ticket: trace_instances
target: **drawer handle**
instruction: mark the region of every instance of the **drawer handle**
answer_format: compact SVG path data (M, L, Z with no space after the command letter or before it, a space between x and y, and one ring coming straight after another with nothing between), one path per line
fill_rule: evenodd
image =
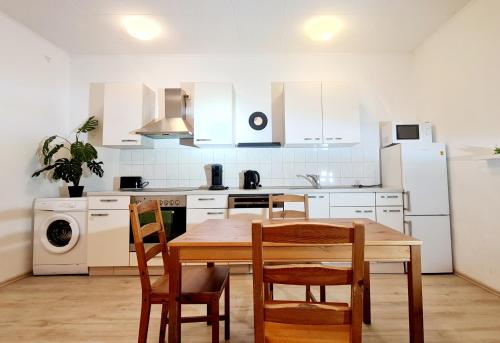
M315 138L315 140L320 140L320 138Z
M212 139L204 138L197 138L196 141L201 142L208 141L206 142L211 141L212 141Z
M122 139L121 142L138 142L138 140L136 139Z
M307 137L303 139L306 141L311 141L312 139L313 138Z
M101 202L109 202L107 203L112 202L118 202L118 199L100 199Z
M365 210L364 213L371 213L374 211L372 210Z
M198 198L199 201L213 201L216 199L214 198Z
M402 211L400 210L390 210L387 212L394 213L399 213Z
M225 213L223 212L208 212L205 214L210 215L222 215Z
M388 199L395 199L400 197L397 195L393 195L391 196L387 196Z
M90 216L97 217L105 217L110 215L107 213L94 213L89 215L92 215Z
M335 140L341 140L344 138L339 137L335 137Z
M318 197L314 196L310 196L307 198L311 199L315 199Z
M361 210L357 210L354 212L358 213L362 213L362 211Z

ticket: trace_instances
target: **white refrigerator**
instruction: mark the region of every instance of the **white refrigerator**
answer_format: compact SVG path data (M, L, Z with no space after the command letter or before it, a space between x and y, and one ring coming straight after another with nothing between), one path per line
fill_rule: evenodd
M404 211L405 233L423 241L422 250L422 273L453 273L451 241L450 219L446 146L439 143L423 143L415 142L399 144L383 148L381 152L381 167L382 183L384 187L395 187L402 188L404 192Z

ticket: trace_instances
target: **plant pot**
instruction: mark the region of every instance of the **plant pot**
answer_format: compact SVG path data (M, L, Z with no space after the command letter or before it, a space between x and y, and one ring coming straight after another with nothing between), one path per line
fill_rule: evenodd
M84 186L68 186L69 196L72 197L82 197L83 193Z

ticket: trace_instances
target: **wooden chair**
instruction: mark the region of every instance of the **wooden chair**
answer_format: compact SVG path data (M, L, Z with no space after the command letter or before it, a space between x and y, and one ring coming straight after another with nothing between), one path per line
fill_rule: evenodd
M350 227L341 227L323 223L290 222L286 223L273 223L264 225L259 221L253 221L252 226L254 305L254 331L256 343L286 342L291 343L320 342L339 342L362 343L362 337L364 245L364 225L355 223ZM352 244L352 268L342 268L303 264L276 266L268 266L263 263L263 247L265 243L277 244L309 245ZM266 300L264 283L274 283L282 284L323 285L351 285L351 305L340 303Z
M164 343L166 327L168 323L169 281L169 255L159 201L147 201L137 205L132 203L129 207L132 227L139 269L142 292L142 302L138 342L143 343L147 342L147 337L151 307L152 304L161 304L162 306L159 343ZM219 320L225 320L225 340L230 339L230 297L229 268L225 266L215 266L211 263L206 266L183 267L182 276L182 293L180 301L184 304L207 304L207 316L189 317L181 318L181 322L205 322L212 325L212 342L219 342ZM164 275L151 283L147 262L160 253L162 254L164 270ZM153 234L158 234L160 243L155 245L145 252L143 238ZM141 227L138 215L147 212L155 212L155 222L147 224ZM224 315L219 315L219 301L223 292L225 293Z
M303 195L269 195L269 219L309 219L309 210L308 195L307 194ZM302 203L304 211L294 210L290 210L274 211L274 203L283 203L284 206L287 203ZM311 291L310 285L306 285L306 301L316 301L315 297ZM325 286L320 286L320 301L325 301L326 297L326 290ZM269 287L270 292L269 294L272 299L274 293L274 284L270 282Z
M308 219L309 217L308 195L269 195L269 219L304 219ZM274 211L274 203L303 203L304 211L294 210L290 210Z

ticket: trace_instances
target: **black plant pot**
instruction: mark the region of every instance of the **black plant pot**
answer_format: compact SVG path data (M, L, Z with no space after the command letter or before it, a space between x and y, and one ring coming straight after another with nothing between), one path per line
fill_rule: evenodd
M84 186L68 186L69 196L72 197L82 197L83 193Z

